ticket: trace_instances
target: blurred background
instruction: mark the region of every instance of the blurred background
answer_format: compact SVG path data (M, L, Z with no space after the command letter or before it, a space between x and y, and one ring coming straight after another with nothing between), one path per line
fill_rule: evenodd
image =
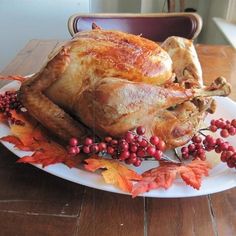
M197 43L216 44L229 44L236 47L236 0L177 0L170 1L171 8L168 9L168 0L0 0L0 71L4 68L26 43L31 39L69 39L70 37L67 27L67 21L70 15L80 12L83 13L146 13L171 12L190 11L197 12L203 18L203 28L197 40Z

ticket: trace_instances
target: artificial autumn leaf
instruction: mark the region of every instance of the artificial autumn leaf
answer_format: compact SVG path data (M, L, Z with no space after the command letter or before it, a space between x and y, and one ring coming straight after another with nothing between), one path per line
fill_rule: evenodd
M30 117L25 113L18 113L14 111L12 111L12 118L13 116L16 120L20 120L25 123L22 125L11 124L10 127L11 131L13 135L14 136L20 139L24 146L29 147L31 147L33 150L38 147L39 143L46 140L46 136L43 132L41 127L37 121Z
M1 138L2 141L7 141L14 144L18 149L28 151L32 151L39 147L39 142L45 140L45 135L41 130L38 123L36 121L29 117L25 114L19 114L14 111L10 112L14 118L23 122L24 122L24 125L22 125L10 124L10 128L12 135L9 135Z
M178 173L185 183L191 186L196 189L199 189L201 185L201 179L203 175L207 176L209 171L210 167L208 162L197 159L186 165L179 165L171 163L165 163L160 166L147 171L142 174L143 179L133 186L132 193L132 197L135 197L142 193L147 192L153 189L162 188L168 189L176 178Z
M6 136L2 137L0 139L2 141L4 141L14 144L14 146L20 150L25 151L33 151L33 148L32 147L28 147L23 144L19 138L11 135Z
M187 185L189 185L196 189L199 189L201 185L201 178L203 175L208 176L208 172L210 168L210 166L208 162L206 162L199 160L194 160L194 161L185 166L180 166L178 170L181 177Z
M99 169L106 169L102 171L102 175L106 183L113 184L117 186L121 189L126 192L131 192L132 188L132 184L131 180L141 180L142 177L132 170L129 169L124 165L118 162L118 161L101 158L96 157L98 156L94 156L84 161L88 164L85 164L85 169L93 172Z
M134 185L132 191L132 197L135 197L142 193L150 191L152 189L163 188L168 189L176 178L177 172L177 165L169 164L171 165L166 164L166 165L151 169L147 171L142 174L143 177L141 181Z
M42 164L43 167L53 164L58 163L63 163L70 167L76 167L82 160L82 159L78 157L76 158L69 155L65 149L57 143L53 142L42 141L41 143L40 141L40 149L36 150L32 156L27 156L20 158L17 162L21 163Z
M0 80L16 80L22 82L26 79L25 78L21 76L13 75L15 76L11 75L13 76L0 76Z
M39 124L34 119L30 117L26 114L18 113L12 110L12 115L15 119L23 121L25 125L10 124L10 127L12 135L9 135L1 138L2 141L6 141L11 143L15 145L18 149L26 151L33 151L34 153L30 156L25 156L18 160L18 162L23 163L40 164L44 167L51 164L59 163L63 163L70 167L76 167L83 159L79 157L75 157L67 153L67 151L61 146L55 142L51 141L50 140Z

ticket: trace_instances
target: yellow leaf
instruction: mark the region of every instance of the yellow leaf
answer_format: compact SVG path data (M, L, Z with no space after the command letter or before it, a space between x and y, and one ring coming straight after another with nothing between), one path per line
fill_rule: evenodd
M106 183L115 185L121 189L126 192L131 192L132 188L132 180L141 180L142 178L141 176L132 170L129 169L124 165L115 160L111 160L102 158L99 158L95 156L92 157L84 161L88 164L85 164L85 169L93 172L99 169L106 169L102 171L102 175Z

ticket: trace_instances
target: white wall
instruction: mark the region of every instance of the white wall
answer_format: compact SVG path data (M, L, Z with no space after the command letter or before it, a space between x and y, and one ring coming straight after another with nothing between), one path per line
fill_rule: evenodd
M167 11L166 0L0 0L0 72L12 59L17 53L29 40L34 38L47 39L66 39L70 38L67 28L67 21L70 15L79 12L87 13L92 12L158 12ZM212 21L212 17L225 17L227 6L229 0L186 0L186 7L192 7L198 10L198 12L203 18L203 30L199 38L198 42L203 43L214 43L227 44L226 40L223 37ZM176 6L178 11L178 1L176 1Z
M77 12L89 12L89 0L0 0L0 72L12 59L16 54L29 40L34 38L47 39L63 39L70 38L67 28L67 21L69 16Z
M91 0L91 12L98 13L114 13L118 12L127 13L139 13L140 11L141 4L141 0ZM147 0L143 0L145 1Z
M203 19L203 28L198 41L199 43L214 44L228 44L228 43L211 18L216 17L225 18L227 14L227 12L229 0L199 0L198 7L198 11L201 15Z

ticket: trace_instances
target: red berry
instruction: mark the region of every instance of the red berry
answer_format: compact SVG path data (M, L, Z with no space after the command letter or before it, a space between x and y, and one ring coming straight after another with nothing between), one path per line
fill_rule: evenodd
M146 151L147 151L147 152L150 156L154 156L156 152L156 148L152 146L149 146Z
M215 149L216 154L217 153L221 153L222 151L222 150L218 145Z
M236 119L234 119L231 121L231 125L235 128L236 128Z
M205 139L208 143L212 142L213 138L211 135L207 135Z
M188 147L185 147L185 146L181 148L181 153L188 153L189 152Z
M129 158L137 158L137 157L136 153L130 153Z
M229 151L236 152L236 149L232 146L228 146L227 151Z
M205 154L205 153L204 149L198 149L196 154L198 155Z
M136 128L136 131L138 135L142 135L145 134L146 130L143 126L140 126Z
M111 155L115 152L114 148L109 146L108 148L107 146L107 153Z
M131 153L128 159L129 159L131 164L136 162L137 158L138 159L136 154L135 153Z
M142 158L143 157L145 156L145 151L142 149L138 149L137 152L137 156Z
M166 146L164 141L162 140L160 140L158 144L157 143L156 148L162 151L164 151Z
M227 164L229 168L234 168L235 166L235 162L231 160L229 160L228 159Z
M182 153L182 158L187 159L190 157L189 154L190 153Z
M88 146L83 146L83 152L87 154L90 153L90 147Z
M221 121L218 126L220 127L218 128L224 129L226 126L226 122L222 121Z
M201 143L202 141L201 137L199 136L194 135L192 138L192 141L195 143Z
M90 146L90 152L97 153L99 150L99 148L97 144L94 144Z
M142 162L141 159L138 159L132 164L137 167L141 165Z
M141 143L140 141L139 144L141 147L146 147L148 144L146 140L142 139Z
M234 153L231 157L232 160L236 162L236 153L234 151Z
M221 121L219 120L215 120L214 125L218 127L216 128L220 128L220 125Z
M72 155L76 155L77 153L77 148L73 146L69 148L68 153Z
M120 146L120 149L124 151L124 150L128 150L129 149L129 145L125 140L124 142L120 143L119 148Z
M226 151L225 158L225 159L227 163L229 159L234 153L230 151Z
M162 157L162 153L163 155L162 151L158 150L156 151L154 156L156 160L160 160Z
M216 132L218 128L214 125L212 125L208 128L213 132Z
M132 144L130 147L130 151L135 153L136 151L137 153L138 147L136 145Z
M189 152L191 152L195 151L195 145L193 144L189 144L188 147Z
M112 139L110 142L110 143L114 148L118 143L118 141L116 139Z
M216 144L219 145L222 143L224 143L224 140L221 138L217 138L216 140Z
M160 141L158 137L156 136L152 136L150 139L151 144L156 145L158 145Z
M220 133L220 134L223 138L227 138L229 135L229 133L227 129L222 129Z
M78 140L75 138L71 138L69 141L69 145L73 147L78 145Z
M125 136L125 140L129 143L133 141L134 137L134 136L131 132L127 132L127 134Z
M219 147L221 150L222 151L228 150L229 144L228 142L224 142L220 144Z
M106 150L107 146L106 143L102 142L98 144L99 150L100 151L102 151Z
M84 145L88 146L92 144L93 142L93 140L92 139L87 137L84 141Z
M226 162L227 158L227 154L226 151L224 151L222 152L220 157L222 162Z
M77 151L77 154L81 153L80 152L80 147L78 146L76 147Z
M210 124L214 126L215 126L215 122L217 122L213 119L214 120L211 120Z
M232 126L231 125L228 129L229 134L233 136L234 135L236 134L236 128Z
M119 157L120 160L124 160L128 158L129 158L130 154L128 151L124 151L120 153L122 154L119 155Z
M112 137L106 137L104 138L105 142L110 143L108 142L112 141Z
M205 153L203 153L197 156L203 161L207 160L206 159L206 157Z
M129 165L134 163L135 162L131 160L133 159L129 158L125 160L125 163Z

